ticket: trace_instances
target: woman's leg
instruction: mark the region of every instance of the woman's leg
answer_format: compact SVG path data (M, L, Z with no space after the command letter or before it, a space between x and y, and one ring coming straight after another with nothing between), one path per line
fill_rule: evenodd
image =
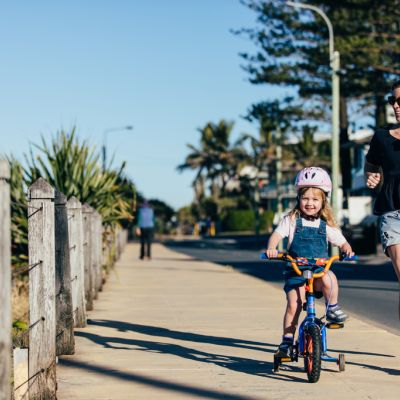
M294 337L296 329L298 322L299 316L302 310L302 306L305 301L305 290L304 286L299 287L291 290L287 293L287 305L283 321L283 337Z
M396 274L400 285L400 244L396 244L396 245L389 246L386 250L391 260ZM400 320L400 289L399 291L399 303L398 308L399 318Z

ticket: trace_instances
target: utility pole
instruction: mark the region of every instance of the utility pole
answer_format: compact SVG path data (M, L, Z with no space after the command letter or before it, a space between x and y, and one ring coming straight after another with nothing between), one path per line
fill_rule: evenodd
M282 182L282 130L278 124L277 133L276 159L276 189L277 197L276 195L277 203L277 209L278 221L280 221L282 217L283 208L282 207L282 192L281 188ZM283 250L283 244L281 239L278 245L278 250L281 251Z
M133 130L133 126L129 125L127 125L129 126L106 129L103 133L103 137L102 154L102 168L104 173L107 167L107 136L109 132L123 131L126 130Z
M329 34L329 52L331 72L332 98L332 146L331 150L332 176L332 207L335 220L340 224L341 212L341 206L339 203L339 183L340 171L339 167L340 163L339 156L339 111L340 89L340 80L339 76L340 66L340 56L339 52L334 50L334 36L332 23L325 13L318 7L297 2L287 1L286 4L290 6L312 10L320 15L327 25ZM333 247L332 255L338 254L337 248Z
M332 159L332 184L333 188L332 193L332 207L335 219L340 225L340 212L341 208L339 204L339 179L340 175L339 160L339 151L340 147L339 138L339 111L340 89L339 85L340 55L338 51L334 51L331 55L332 81L332 151L331 155Z

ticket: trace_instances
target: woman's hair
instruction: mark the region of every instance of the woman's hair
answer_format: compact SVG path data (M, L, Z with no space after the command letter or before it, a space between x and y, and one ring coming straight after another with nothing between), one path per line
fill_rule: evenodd
M391 90L392 92L396 89L400 88L400 80L396 80L396 82L395 80L391 86Z
M303 187L298 190L297 202L295 207L289 212L289 216L293 219L303 216L300 207L300 200L303 195L310 189L318 193L322 200L322 204L321 209L318 214L318 218L319 217L326 222L329 226L334 227L338 227L334 219L332 211L327 197L325 192L319 188L311 187Z

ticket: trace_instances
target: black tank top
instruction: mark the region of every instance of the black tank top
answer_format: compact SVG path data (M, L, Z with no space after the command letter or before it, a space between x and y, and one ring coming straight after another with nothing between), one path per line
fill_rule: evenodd
M371 164L382 167L384 178L384 183L376 199L374 206L374 214L379 215L392 211L400 209L400 140L395 138L390 134L389 129L395 128L389 127L391 128L380 129L376 130L374 135L371 140L369 150L366 156L366 160Z

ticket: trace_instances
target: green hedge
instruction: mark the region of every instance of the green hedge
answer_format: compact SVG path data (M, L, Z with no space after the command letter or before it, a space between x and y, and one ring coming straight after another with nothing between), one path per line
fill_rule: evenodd
M255 214L254 210L229 210L223 220L223 231L255 231ZM260 215L260 229L264 231L270 230L272 226L272 222L274 214L272 210L268 210Z
M274 211L272 210L266 210L260 217L260 229L263 231L271 231L273 223L274 215Z
M226 231L241 231L254 230L255 222L255 218L253 210L229 210L227 214L223 221L223 229Z

